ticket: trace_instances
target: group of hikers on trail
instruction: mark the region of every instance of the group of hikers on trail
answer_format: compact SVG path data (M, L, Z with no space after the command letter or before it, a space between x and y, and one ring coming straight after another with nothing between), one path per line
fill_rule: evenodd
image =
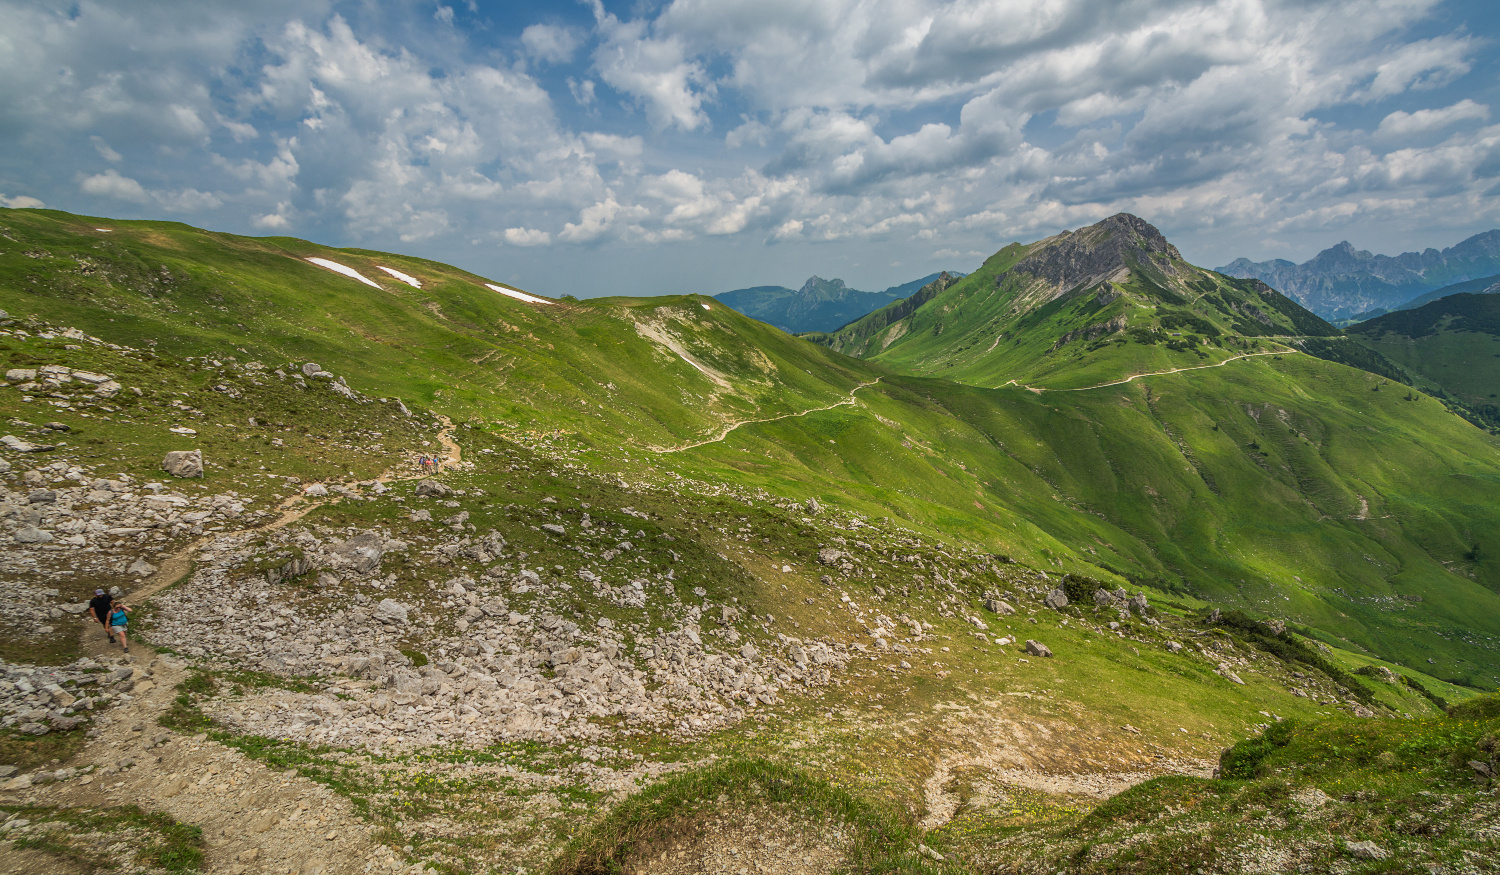
M440 466L440 462L437 458L428 456L424 454L419 458L418 463L420 468L424 473L437 470Z
M103 589L96 589L94 597L89 601L88 614L103 626L107 639L113 644L117 641L125 653L129 652L127 636L129 607L123 601L117 601Z

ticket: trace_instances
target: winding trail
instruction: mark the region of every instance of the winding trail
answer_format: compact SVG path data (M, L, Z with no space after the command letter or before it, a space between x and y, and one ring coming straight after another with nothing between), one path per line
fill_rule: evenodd
M1038 394L1049 391L1058 392L1084 391L1126 384L1141 378L1168 375L1190 371L1217 368L1238 360L1259 356L1293 354L1301 352L1293 348L1236 355L1214 364L1172 369L1164 371L1132 375L1124 379L1090 386L1058 389L1042 387L1035 387L1021 383L1017 380L1011 380L995 388L1003 388L1012 384Z
M162 732L157 720L173 705L177 685L188 676L187 665L173 657L159 656L142 641L127 655L105 641L96 622L86 619L80 632L83 653L108 665L134 667L139 679L132 698L101 715L98 735L70 760L70 765L136 763L133 767L110 776L101 770L87 779L45 785L28 791L29 801L96 808L131 803L203 827L206 872L297 872L306 875L367 875L376 861L380 871L397 871L406 865L377 839L375 826L363 820L348 801L305 778L269 767L209 738ZM300 493L282 499L272 520L231 533L217 532L195 539L164 558L158 569L123 599L135 607L191 574L197 551L214 540L251 531L271 531L295 522L317 507L340 501L341 495L318 501ZM437 437L444 450L439 471L461 463L461 449L451 436L456 426L446 417L438 417L443 426ZM417 479L426 475L386 472L376 479L382 482Z
M809 414L833 409L842 406L849 406L855 403L855 394L862 389L880 382L884 378L878 377L876 379L862 383L850 390L846 398L834 404L773 417L737 421L724 426L716 437L675 447L646 447L648 451L659 454L676 453L722 441L731 433L742 426L777 421L804 416Z

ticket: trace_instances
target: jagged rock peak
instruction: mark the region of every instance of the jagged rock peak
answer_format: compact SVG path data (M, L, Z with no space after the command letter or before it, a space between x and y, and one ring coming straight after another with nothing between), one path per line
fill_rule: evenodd
M813 274L798 291L798 296L806 296L818 293L837 295L848 287L842 279L826 280Z
M1154 260L1165 272L1174 273L1175 269L1167 262L1181 260L1180 252L1154 226L1137 216L1121 213L1074 232L1065 232L1046 241L1038 250L1020 261L1015 270L1033 275L1063 286L1070 286L1096 279L1106 278L1122 267Z

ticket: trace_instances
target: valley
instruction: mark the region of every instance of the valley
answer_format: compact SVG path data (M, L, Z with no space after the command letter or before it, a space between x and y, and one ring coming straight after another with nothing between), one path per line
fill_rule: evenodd
M137 864L101 837L119 829L220 872L916 872L1262 870L1297 864L1374 872L1383 858L1491 872L1496 806L1476 762L1492 762L1500 656L1499 443L1433 398L1346 363L1350 338L1266 286L1193 268L1150 224L1130 215L998 253L970 277L943 275L905 299L809 343L704 297L549 299L419 258L36 210L0 211L4 527L5 649L0 804L11 851L92 866ZM117 586L133 608L130 654L111 648L78 609L97 586ZM167 452L201 450L201 477L162 470ZM24 678L65 671L55 693ZM125 805L165 815L143 826Z

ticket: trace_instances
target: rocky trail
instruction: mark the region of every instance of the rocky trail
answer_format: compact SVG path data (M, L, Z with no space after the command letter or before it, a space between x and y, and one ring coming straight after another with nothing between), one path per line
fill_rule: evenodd
M30 777L4 785L5 798L21 803L88 808L133 804L203 828L205 872L236 874L272 872L288 875L328 875L426 871L421 864L409 865L370 838L375 829L355 814L348 800L290 770L278 771L204 735L187 736L164 729L159 721L175 701L177 685L189 676L184 662L158 654L138 640L127 654L106 637L98 625L85 617L80 631L84 654L98 663L129 675L130 689L119 704L95 719L88 744L52 775L64 778L43 783ZM197 539L163 558L158 569L122 599L134 608L188 576L202 547L226 535L216 533ZM272 520L252 528L266 532L288 526L324 503L300 494L284 499ZM438 438L444 449L440 470L460 463L462 450L452 437L454 425L445 417ZM421 477L387 472L381 482Z

